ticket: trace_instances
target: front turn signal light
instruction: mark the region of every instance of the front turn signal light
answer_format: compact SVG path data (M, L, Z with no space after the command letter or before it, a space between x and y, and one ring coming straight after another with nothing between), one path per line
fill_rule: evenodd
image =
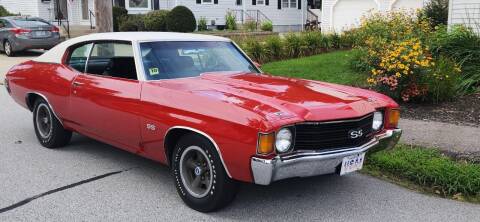
M260 133L259 135L257 149L257 153L260 154L264 155L272 153L274 150L274 133L264 134Z
M400 117L400 110L396 109L391 109L389 112L389 126L393 128L393 127L397 127L398 125L398 124Z

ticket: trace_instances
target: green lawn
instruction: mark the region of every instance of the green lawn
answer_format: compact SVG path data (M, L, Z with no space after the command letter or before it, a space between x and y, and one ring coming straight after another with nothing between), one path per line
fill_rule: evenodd
M262 70L270 74L307 79L317 80L348 85L359 86L366 86L366 75L357 72L351 69L349 63L349 59L352 55L352 51L337 51L335 52L331 52L308 57L267 63L262 66Z

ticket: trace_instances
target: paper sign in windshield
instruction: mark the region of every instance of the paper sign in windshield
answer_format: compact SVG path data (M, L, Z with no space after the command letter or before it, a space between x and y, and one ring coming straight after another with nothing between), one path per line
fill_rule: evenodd
M157 68L150 68L149 71L150 75L158 75L159 73L159 69Z

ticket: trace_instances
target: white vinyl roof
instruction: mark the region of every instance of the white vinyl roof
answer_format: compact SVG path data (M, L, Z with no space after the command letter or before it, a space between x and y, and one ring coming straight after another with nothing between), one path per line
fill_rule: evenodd
M86 35L75 38L70 39L59 44L42 55L32 60L39 62L58 63L62 63L62 58L67 48L78 43L90 41L103 40L130 41L134 44L137 42L166 41L222 41L227 42L232 41L227 38L210 35L194 34L185 33L163 32L111 32L107 33L98 33Z

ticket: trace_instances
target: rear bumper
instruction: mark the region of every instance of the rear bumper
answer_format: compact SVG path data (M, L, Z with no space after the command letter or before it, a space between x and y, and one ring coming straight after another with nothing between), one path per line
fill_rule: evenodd
M12 43L12 47L13 51L21 51L29 49L49 49L53 47L61 42L60 35L56 34L51 37L42 39L37 39L23 38L15 37L11 43Z
M282 156L277 156L270 159L266 159L255 157L251 157L251 165L254 181L255 184L268 185L272 182L288 178L299 177L307 177L333 173L337 172L338 166L341 164L344 157L362 153L367 151L376 152L381 150L393 148L397 143L402 133L402 129L395 129L393 130L388 130L381 134L377 135L369 142L361 146L338 151L318 152L312 151L298 152Z

